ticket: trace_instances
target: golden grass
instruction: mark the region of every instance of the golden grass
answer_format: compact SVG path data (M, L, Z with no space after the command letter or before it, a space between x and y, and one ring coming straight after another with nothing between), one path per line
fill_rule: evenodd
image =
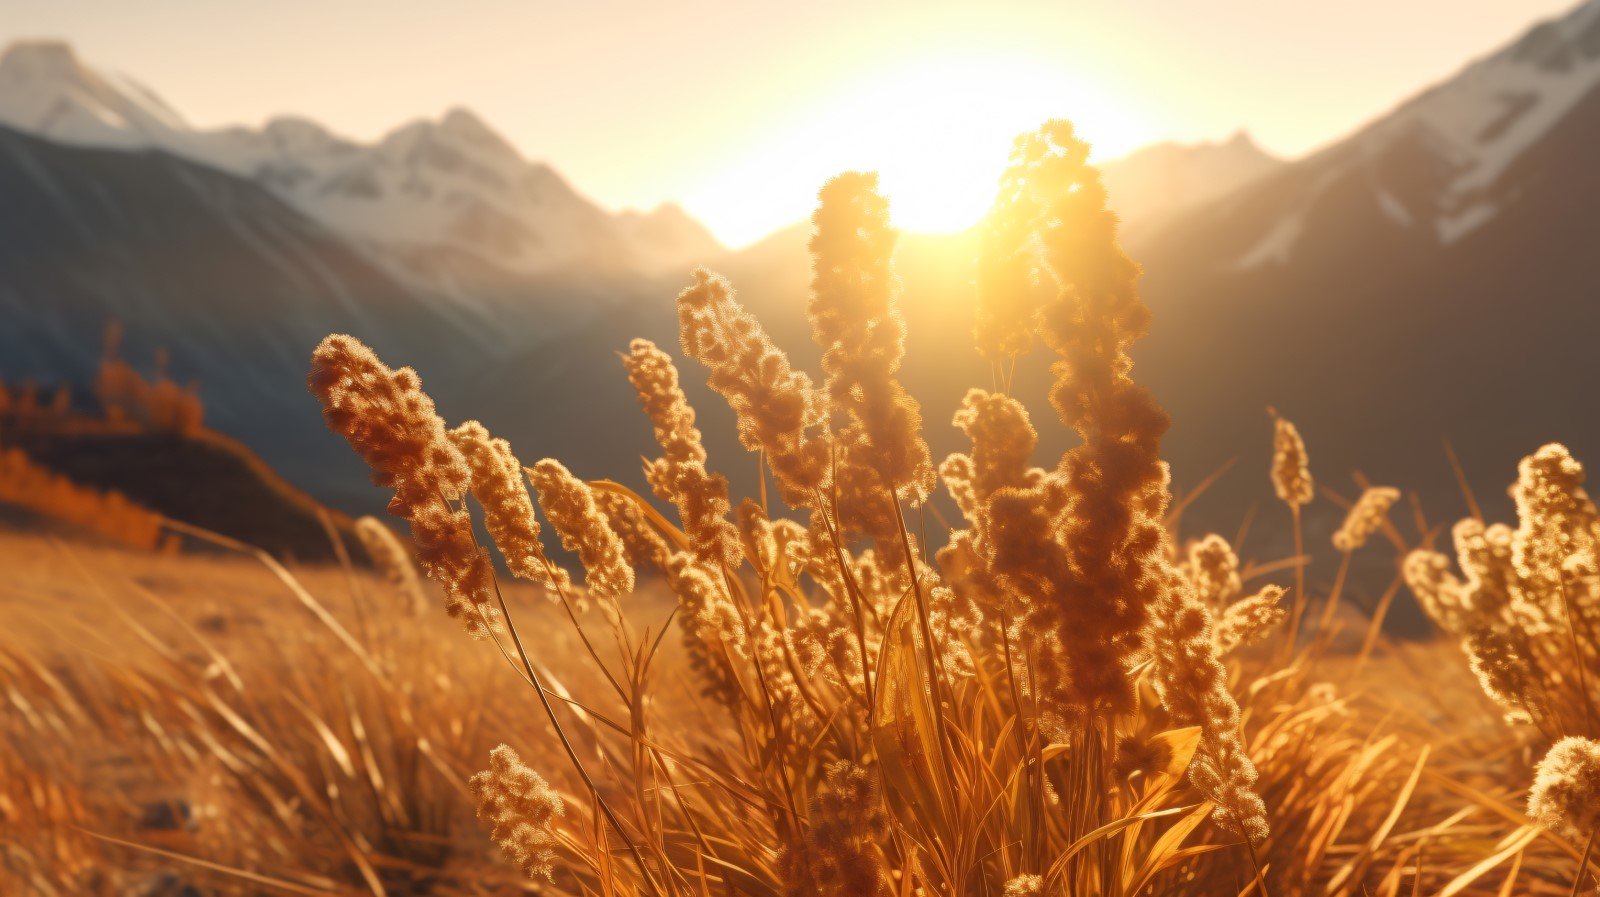
M550 458L523 466L479 424L448 428L410 369L392 370L352 337L332 336L316 351L311 389L411 525L421 570L444 589L446 614L414 615L416 587L391 549L385 578L344 567L288 568L264 553L169 521L167 526L222 553L172 558L0 534L3 699L0 892L123 893L164 869L225 892L326 894L819 895L1447 895L1574 894L1591 881L1600 749L1590 749L1597 645L1582 630L1600 560L1600 523L1572 459L1550 448L1524 464L1517 534L1504 533L1505 556L1462 549L1465 582L1450 573L1428 522L1390 520L1396 490L1373 488L1344 512L1316 504L1307 445L1279 418L1273 479L1295 554L1241 563L1221 536L1185 547L1159 449L1166 416L1132 378L1129 352L1149 320L1086 148L1062 122L1020 139L982 246L978 338L1004 384L1035 335L1057 354L1052 406L1083 442L1039 468L1029 413L1004 391L970 393L955 421L973 445L937 467L964 519L932 540L906 516L935 482L917 405L895 376L905 348L886 207L869 176L849 175L827 185L815 221L812 321L824 358L821 383L794 369L721 279L702 271L679 299L684 354L703 364L778 487L738 501L712 469L670 356L638 342L624 363L664 452L643 471L659 506L615 481L581 482ZM1483 675L1490 702L1451 639L1395 644L1381 625L1404 575ZM1390 552L1395 578L1369 609L1347 599L1354 552ZM1307 565L1302 515L1344 515L1333 576ZM585 575L560 569L540 546L534 499ZM486 527L516 579L498 575L473 521ZM1536 657L1539 676L1507 674L1505 657ZM1528 792L1540 754L1567 735L1541 767L1530 820Z

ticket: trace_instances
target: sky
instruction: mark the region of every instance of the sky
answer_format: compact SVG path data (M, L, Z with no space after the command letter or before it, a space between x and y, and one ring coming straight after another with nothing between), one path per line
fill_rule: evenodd
M805 216L822 181L842 169L879 169L898 224L918 230L956 229L981 215L1013 135L1052 117L1071 117L1103 161L1157 140L1220 140L1244 128L1268 151L1291 158L1328 143L1518 34L1536 20L1567 10L1575 0L1069 0L969 3L832 0L780 4L763 0L569 0L0 0L0 40L53 37L69 40L89 64L131 76L160 95L196 126L259 124L278 113L307 116L350 138L370 140L405 122L463 105L477 112L532 159L549 162L581 191L609 208L648 208L677 201L728 245L739 246Z

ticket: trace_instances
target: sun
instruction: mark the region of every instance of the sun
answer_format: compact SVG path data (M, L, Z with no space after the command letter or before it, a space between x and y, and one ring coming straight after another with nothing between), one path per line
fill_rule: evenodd
M726 242L739 246L809 215L818 188L827 177L845 170L876 170L896 228L917 232L954 232L977 223L989 206L1014 138L1051 118L1070 118L1101 160L1117 157L1152 139L1157 132L1138 108L1113 89L1050 59L1014 59L1000 53L928 55L882 64L830 86L807 101L783 106L783 121L774 123L737 158L723 163L686 197L686 204Z
M1015 137L1054 117L1070 118L1101 160L1125 153L1146 139L1149 132L1135 111L1102 88L1057 67L982 57L921 63L904 68L868 90L844 113L850 117L842 133L856 133L869 141L870 167L880 172L881 187L890 200L894 225L910 231L944 232L962 230L977 222L993 201L996 183Z

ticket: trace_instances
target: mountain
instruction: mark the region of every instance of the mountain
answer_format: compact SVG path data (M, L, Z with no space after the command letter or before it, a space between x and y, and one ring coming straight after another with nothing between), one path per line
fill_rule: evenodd
M1111 206L1121 218L1124 238L1136 242L1143 235L1202 204L1225 195L1281 166L1283 161L1263 151L1243 130L1225 141L1188 144L1165 142L1145 147L1101 167Z
M524 161L467 112L403 128L370 147L341 140L308 121L278 120L259 130L196 133L147 93L109 76L82 77L50 103L20 102L17 72L66 67L58 51L23 54L25 65L0 61L0 116L90 148L0 130L0 333L0 375L48 371L63 358L87 372L103 317L122 316L131 335L174 344L174 370L199 374L214 424L254 445L288 476L349 508L370 506L355 459L324 431L301 385L309 348L328 330L348 330L371 342L390 363L415 365L449 417L479 417L527 458L561 456L582 476L613 476L639 487L638 457L655 451L615 355L636 335L676 345L673 299L686 274L637 262L643 244L693 256L728 275L780 344L815 369L804 312L809 269L803 224L737 252L712 251L681 209L611 215L588 205L551 171ZM1274 162L1242 135L1218 145L1156 148L1107 167L1156 324L1135 352L1137 370L1176 419L1166 446L1180 493L1236 457L1240 463L1186 517L1186 525L1232 533L1255 501L1268 502L1269 404L1301 425L1319 482L1351 495L1350 471L1414 490L1431 525L1465 512L1440 441L1451 439L1491 515L1507 516L1506 497L1482 485L1507 483L1519 457L1553 438L1600 464L1600 426L1586 412L1600 360L1589 344L1600 323L1600 166L1600 0L1589 0L1303 160ZM950 417L968 384L989 384L992 374L970 346L973 235L903 235L898 255L910 342L902 376L920 399L936 456L961 447ZM755 491L755 466L733 440L725 409L688 364L684 384L702 416L713 461L744 495ZM1072 439L1046 410L1047 358L1042 350L1018 363L1015 390L1035 411L1046 457ZM437 212L401 222L363 217L367 201ZM156 138L76 138L101 126L117 134L179 133L192 142L179 150ZM1274 557L1281 526L1260 526L1245 553ZM1311 515L1310 544L1324 545L1337 513ZM571 230L536 241L538 220L562 220ZM412 177L435 191L409 198ZM552 263L516 264L519 251Z
M1191 474L1205 471L1238 454L1247 477L1266 469L1267 404L1299 422L1321 481L1351 494L1350 471L1360 469L1375 480L1417 489L1429 520L1438 524L1466 512L1440 442L1451 439L1473 484L1506 484L1514 477L1516 460L1549 440L1563 440L1592 464L1600 464L1600 423L1588 412L1600 367L1592 336L1600 324L1600 48L1600 0L1546 22L1347 137L1175 220L1140 246L1146 294L1156 313L1154 333L1139 353L1141 371L1176 415L1171 452ZM1478 495L1496 517L1509 514L1509 500L1497 488Z
M484 370L551 345L648 296L672 294L657 270L672 270L674 280L694 262L723 252L702 226L676 206L610 215L580 195L550 167L528 162L478 118L462 110L402 127L370 147L345 140L310 121L280 117L259 129L196 130L147 88L83 64L65 43L16 43L0 55L0 310L0 379L42 378L84 384L99 361L99 330L112 320L122 322L136 351L169 350L174 376L197 379L215 427L248 443L289 478L352 509L371 509L374 494L346 450L324 431L303 387L309 351L329 332L346 331L431 373L428 384L445 399Z
M622 266L646 273L683 269L720 248L708 231L672 205L648 213L610 214L582 195L548 165L529 161L473 112L454 108L437 120L420 120L398 127L371 145L348 140L304 118L279 117L258 128L194 129L149 89L81 62L69 45L51 40L13 43L0 57L0 123L62 143L119 149L155 148L250 179L365 250L398 275L462 297L511 276Z
M175 379L197 379L212 426L247 443L291 480L353 510L373 506L362 468L322 425L303 384L311 351L328 332L352 332L385 355L424 370L443 404L487 370L542 350L651 297L671 297L673 283L624 272L598 271L511 276L467 307L416 285L256 183L158 150L127 151L63 145L0 126L0 317L0 379L41 378L80 384L91 382L100 355L99 332L110 321L123 324L135 359L168 349Z
M68 45L54 41L31 41L14 43L0 55L0 122L61 142L97 146L129 148L162 145L188 129L181 116L147 88L123 77L100 72L82 65Z
M0 128L0 317L0 375L9 380L34 376L84 384L92 380L100 355L99 332L109 321L120 321L147 358L157 345L170 350L174 376L200 379L213 423L257 448L293 476L311 473L330 446L306 422L302 382L309 350L330 330L349 329L397 351L448 357L432 346L448 343L465 352L490 352L489 333L447 314L324 228L253 183L158 151L132 152L67 146Z

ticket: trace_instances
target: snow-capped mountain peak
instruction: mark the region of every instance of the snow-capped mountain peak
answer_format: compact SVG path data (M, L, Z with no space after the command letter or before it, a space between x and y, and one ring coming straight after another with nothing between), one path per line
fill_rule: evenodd
M1468 65L1447 80L1425 90L1352 135L1288 167L1281 177L1231 204L1254 222L1251 238L1232 263L1241 270L1289 263L1304 235L1330 214L1349 215L1359 205L1372 226L1392 228L1444 248L1459 242L1498 217L1525 192L1526 179L1539 176L1522 163L1600 93L1600 0L1589 0L1560 17L1537 24L1510 43Z
M148 90L127 78L100 72L83 64L69 44L51 39L14 42L0 54L0 123L60 141L126 147L152 145L188 128L179 114Z
M254 180L368 251L400 273L460 292L462 265L452 262L447 278L434 268L441 257L472 259L513 277L594 262L638 268L687 267L721 251L717 242L700 226L674 226L668 239L659 227L641 229L636 214L611 215L577 192L549 166L529 160L475 112L455 107L437 119L421 119L402 125L370 144L340 137L315 121L293 116L276 117L258 128L195 129L150 91L123 77L106 74L82 62L70 46L57 40L13 43L0 57L0 123L63 143L122 149L156 148Z
M1600 83L1600 0L1591 0L1560 18L1539 23L1506 48L1469 65L1455 77L1415 98L1369 132L1364 141L1381 142L1408 131L1422 140L1452 169L1451 181L1441 195L1435 226L1442 243L1457 240L1494 214L1493 186L1512 164Z

